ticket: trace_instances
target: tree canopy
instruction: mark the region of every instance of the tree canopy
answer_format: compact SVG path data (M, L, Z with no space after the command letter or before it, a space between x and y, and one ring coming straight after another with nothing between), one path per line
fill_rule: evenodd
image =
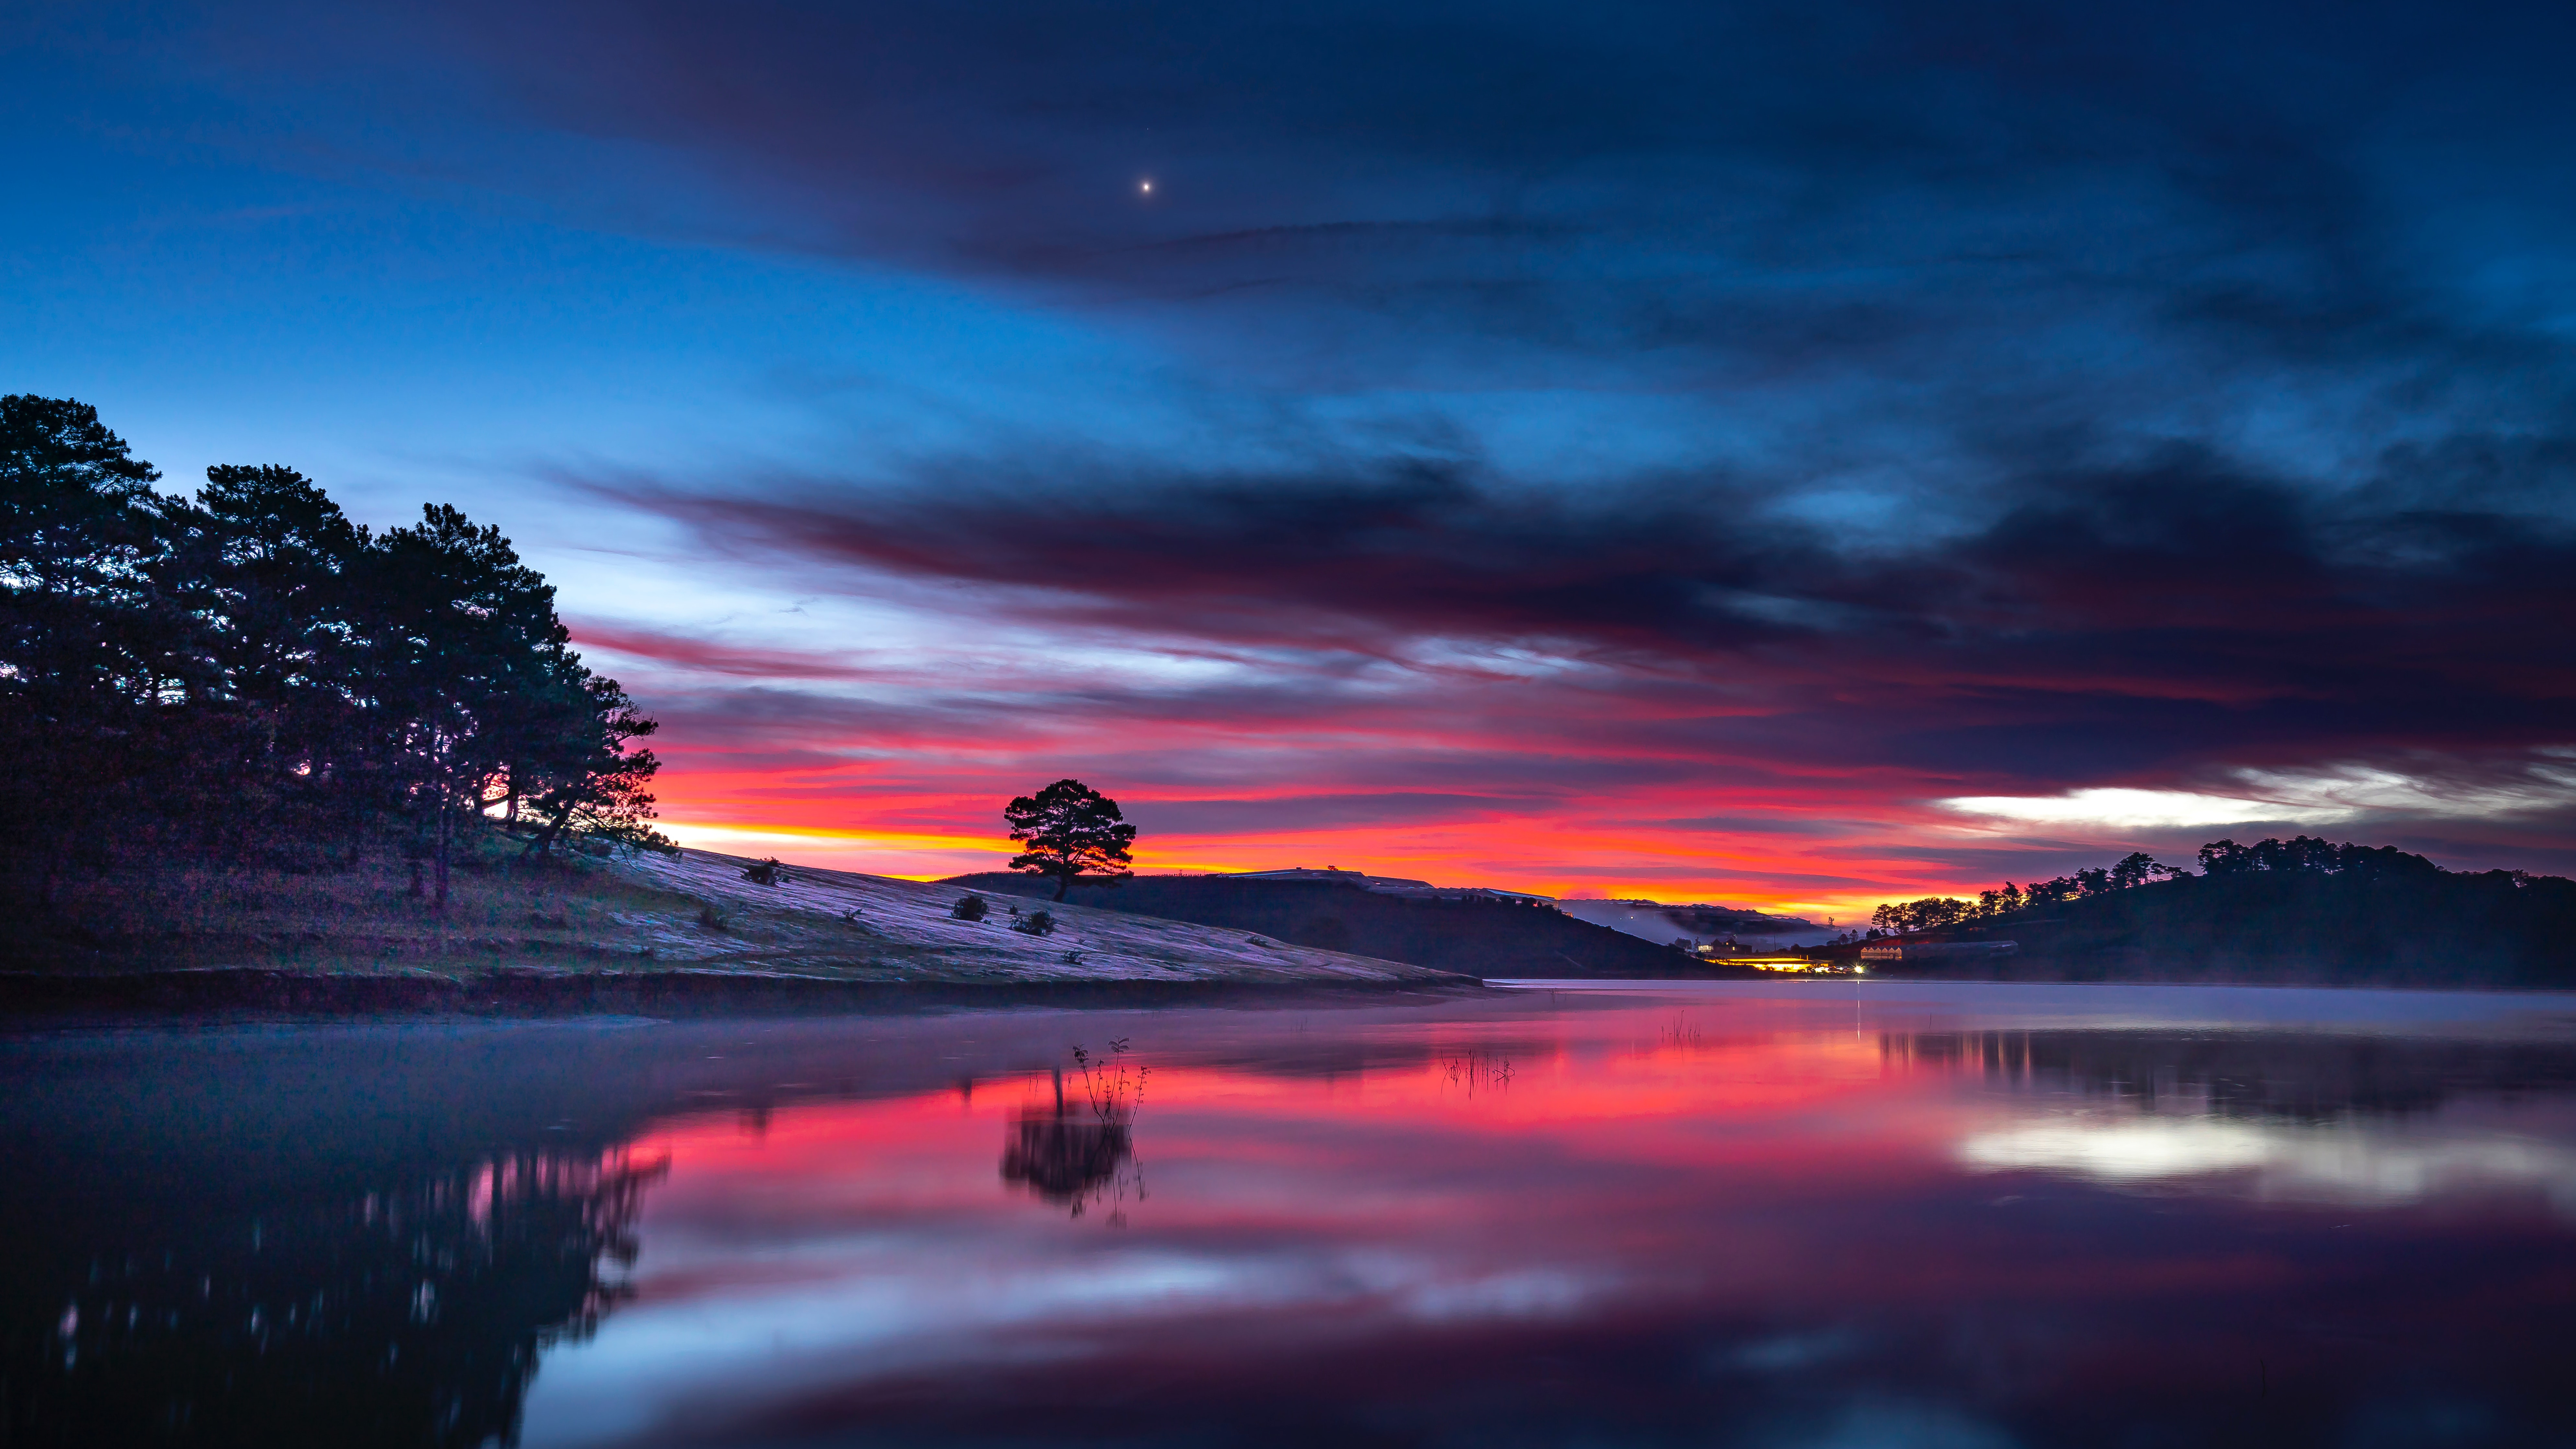
M1015 797L1003 810L1012 841L1026 843L1027 850L1010 861L1011 869L1053 877L1057 881L1055 900L1061 902L1075 879L1087 876L1097 879L1122 879L1131 874L1129 848L1137 834L1135 826L1124 823L1119 804L1077 780L1062 778L1031 796Z
M2161 880L2190 877L2190 869L2159 863L2145 852L2134 852L2113 863L2022 887L2008 880L2000 888L1981 892L1975 902L1945 896L1877 906L1872 916L1872 935L1899 935L1998 920L2027 910L2109 895ZM2434 861L2390 847L2369 847L2302 836L2286 841L2271 838L2246 846L2227 838L2203 845L2196 854L2204 876L2215 878L2271 873L2382 878L2428 878L2445 873Z
M0 398L0 741L14 767L0 777L0 843L41 866L46 892L64 867L132 852L296 864L349 863L376 844L436 866L440 900L459 827L499 828L541 855L572 835L666 845L651 828L654 757L635 743L655 730L618 685L583 666L554 610L553 591L495 528L432 504L417 524L376 534L348 520L321 488L291 468L214 466L194 499L153 491L159 475L80 402L15 395Z

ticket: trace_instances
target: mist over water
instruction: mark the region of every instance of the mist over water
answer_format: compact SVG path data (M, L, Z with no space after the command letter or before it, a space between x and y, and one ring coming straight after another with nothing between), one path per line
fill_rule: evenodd
M615 1021L27 1032L0 1041L0 1442L702 1444L2519 1445L2562 1441L2576 1398L2576 999L2543 995L1784 982L1536 989L1439 1004L674 1023Z

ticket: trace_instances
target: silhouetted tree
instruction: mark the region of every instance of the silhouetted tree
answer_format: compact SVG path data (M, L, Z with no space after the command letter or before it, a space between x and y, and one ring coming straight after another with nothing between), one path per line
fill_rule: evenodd
M2155 882L2191 876L2187 869L2162 864L2145 852L2133 852L2108 867L2091 868L2021 888L2008 882L1999 890L1983 891L1973 907L1941 898L1880 905L1873 914L1873 924L1882 931L1904 933L1965 921L1998 919L2018 912L2133 889ZM2204 874L2213 878L2266 872L2368 876L2385 879L2434 877L2443 873L2431 860L2387 847L2367 847L2302 836L2286 841L2271 838L2246 846L2225 838L2202 846L2197 855ZM1950 905L1962 905L1965 909L1951 914Z
M1054 901L1063 902L1072 883L1084 874L1115 880L1129 876L1130 849L1137 828L1125 823L1117 802L1072 779L1062 779L1044 788L1034 797L1016 797L1003 809L1012 841L1025 843L1029 848L1010 862L1011 869L1055 877L1057 884Z
M162 709L184 701L192 687L188 623L155 582L171 537L160 499L149 487L159 474L99 421L94 407L73 401L11 394L0 398L0 745L8 764L0 773L0 830L23 857L39 861L47 903L75 834L113 835L150 792L135 790L161 756Z
M474 525L454 508L432 505L417 526L387 532L370 555L370 624L387 733L383 747L437 868L438 901L446 900L449 856L457 825L497 808L515 826L524 808L536 823L529 850L543 854L569 830L652 846L668 844L644 824L654 813L645 786L659 762L630 743L655 731L616 683L584 668L553 608L553 588L522 563L496 527Z
M553 613L551 587L521 563L496 526L477 527L452 507L430 505L417 526L389 531L370 553L368 624L382 729L378 747L412 818L416 845L435 863L437 904L447 901L450 858L457 825L480 815L495 784L507 782L512 758L535 748L554 675L560 668L567 637Z
M1899 904L1882 904L1873 912L1872 921L1880 930L1897 934L1907 934L1957 924L1968 917L1972 909L1967 901L1956 898L1922 898Z
M2202 846L2198 855L2204 873L2214 877L2259 872L2300 872L2325 875L2431 876L2442 872L2427 858L2388 847L2366 847L2348 843L2337 846L2319 838L2300 836L2287 841L2271 838L2244 847L2227 838Z
M2133 852L2110 867L2106 873L2107 886L2112 889L2129 889L2146 883L2153 879L2178 873L2176 868L2161 865L2145 852Z
M676 847L647 823L655 817L654 798L645 787L659 770L659 760L647 749L633 747L633 742L657 732L657 722L641 715L615 680L591 674L568 652L559 662L559 676L536 717L542 727L526 731L527 743L510 758L503 780L505 812L515 822L523 800L537 827L527 846L528 854L545 855L565 834L665 851Z
M215 466L194 501L152 492L157 473L79 402L15 395L0 399L0 759L0 854L41 865L44 900L74 847L101 859L130 842L145 849L179 845L242 860L342 843L350 860L381 820L407 824L415 858L435 860L443 904L454 838L492 813L540 854L569 834L668 848L650 826L655 758L634 743L655 730L616 683L584 668L554 610L553 591L496 530L434 505L417 525L371 537L304 476L283 466Z
M211 466L193 507L172 499L165 510L179 534L163 565L164 586L197 623L210 685L197 702L191 731L226 787L222 798L197 807L226 817L235 846L247 846L250 832L265 826L265 843L349 837L376 803L363 798L368 655L358 628L359 576L371 540L311 481L288 467Z

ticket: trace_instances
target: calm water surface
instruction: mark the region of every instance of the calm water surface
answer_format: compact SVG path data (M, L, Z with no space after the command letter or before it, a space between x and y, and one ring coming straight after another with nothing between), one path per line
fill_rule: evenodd
M1127 1012L1026 1011L814 1021L277 1027L17 1034L0 1052L0 1443L1871 1446L2576 1444L2576 997L2412 993L1795 982L1529 993L1431 1006Z

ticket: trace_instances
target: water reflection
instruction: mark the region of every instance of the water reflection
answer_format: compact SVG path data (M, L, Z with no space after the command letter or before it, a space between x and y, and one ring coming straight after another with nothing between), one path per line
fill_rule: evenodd
M1070 1207L1078 1217L1087 1201L1109 1188L1133 1157L1132 1129L1129 1123L1087 1120L1058 1111L1027 1111L1018 1116L1001 1160L1001 1175L1004 1182L1023 1184L1049 1203Z
M2038 1115L1970 1134L1959 1143L1959 1161L1977 1171L2043 1171L2113 1186L2236 1192L2258 1199L2391 1207L2471 1193L2528 1192L2576 1218L2576 1146L2543 1140L2445 1109L2466 1101L2504 1102L2576 1089L2576 1053L2541 1044L2296 1036L2281 1033L2059 1032L1888 1033L1879 1040L1883 1059L1907 1071L1972 1071L1989 1084L2023 1095L2074 1097Z
M1113 1039L1107 1057L1096 1057L1078 1043L1069 1050L1077 1074L1075 1096L1068 1098L1066 1073L1060 1068L1051 1073L1052 1103L1044 1108L1024 1107L1015 1115L999 1167L1003 1182L1024 1185L1043 1200L1069 1209L1069 1215L1079 1219L1095 1202L1108 1201L1110 1225L1124 1227L1126 1203L1146 1196L1141 1169L1135 1158L1133 1132L1152 1070L1132 1057L1128 1038Z
M43 1170L0 1182L1 1442L1062 1443L2337 1445L2547 1443L2576 1417L2563 1365L2576 1350L2576 1031L2521 1023L2482 1036L2451 998L2441 1028L2238 1020L2222 996L2198 1025L2112 1012L2130 997L2071 987L2040 1011L1991 1012L1971 993L1905 1007L1784 987L1742 994L1295 1012L1029 1013L452 1037L313 1033L0 1045L0 1154Z
M2141 1108L2223 1116L2310 1120L2434 1111L2461 1094L2512 1095L2576 1091L2576 1055L2564 1042L2405 1037L2344 1032L2093 1030L2061 1029L1889 1032L1878 1036L1879 1052L1895 1071L1972 1071L1990 1082L2125 1101Z
M1468 1050L1445 1055L1438 1059L1437 1067L1444 1086L1459 1091L1472 1098L1479 1093L1507 1092L1513 1079L1514 1067L1510 1055Z
M626 1293L643 1193L665 1167L617 1150L596 1154L518 1153L383 1183L358 1196L323 1202L272 1201L254 1214L170 1215L123 1233L88 1234L75 1222L12 1243L6 1293L7 1442L51 1442L75 1424L80 1442L325 1442L467 1445L516 1440L524 1393L546 1348L587 1337ZM51 1310L50 1331L30 1331Z

